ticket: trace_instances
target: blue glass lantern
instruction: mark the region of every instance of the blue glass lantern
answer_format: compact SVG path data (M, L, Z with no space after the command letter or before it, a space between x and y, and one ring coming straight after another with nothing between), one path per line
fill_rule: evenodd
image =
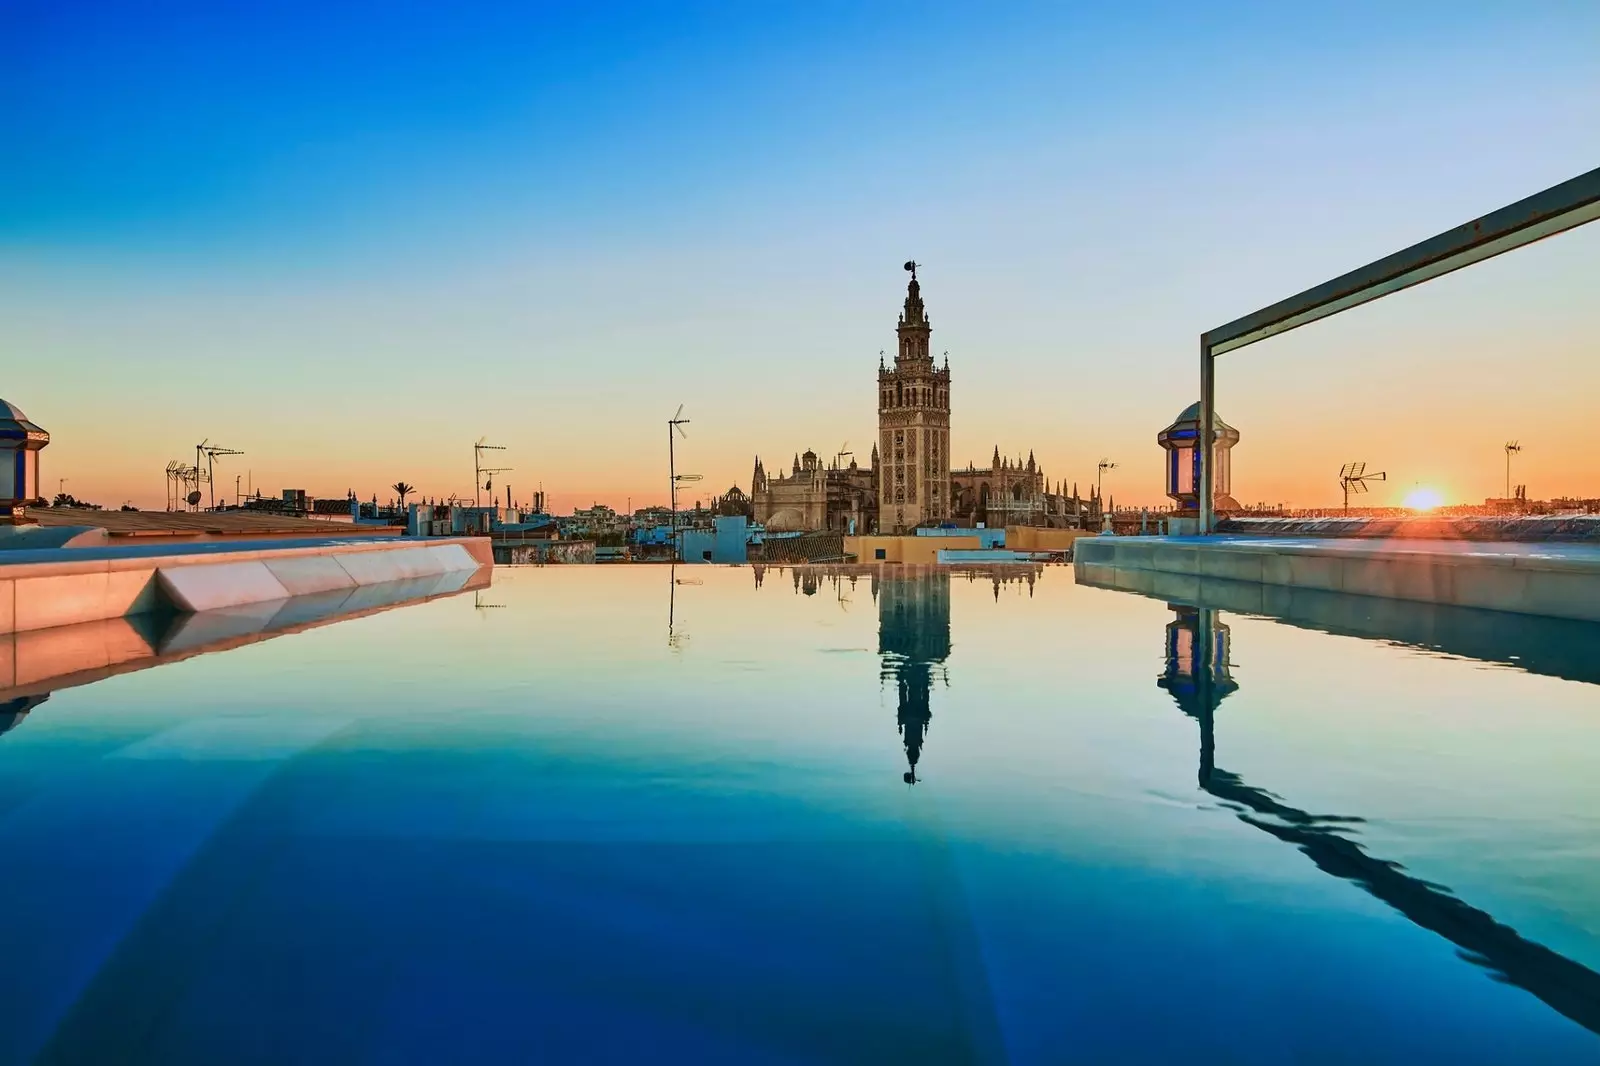
M1201 454L1197 445L1200 433L1199 420L1199 404L1195 403L1184 410L1172 424L1158 434L1157 441L1168 453L1166 468L1166 491L1182 511L1198 511ZM1213 482L1215 508L1219 511L1238 510L1238 505L1231 496L1231 465L1230 450L1240 439L1240 433L1217 416L1214 420L1214 455L1216 466Z
M13 522L21 520L24 506L40 502L39 453L49 442L49 434L31 421L15 406L0 399L0 522Z

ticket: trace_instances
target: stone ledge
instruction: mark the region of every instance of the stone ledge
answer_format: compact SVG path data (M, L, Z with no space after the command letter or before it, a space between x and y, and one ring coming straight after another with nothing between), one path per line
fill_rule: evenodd
M1223 579L1277 586L1570 619L1600 621L1600 546L1567 544L1553 545L1413 541L1402 546L1388 542L1329 539L1096 537L1081 539L1075 546L1075 566L1084 579L1110 571L1122 577L1140 570L1186 578Z

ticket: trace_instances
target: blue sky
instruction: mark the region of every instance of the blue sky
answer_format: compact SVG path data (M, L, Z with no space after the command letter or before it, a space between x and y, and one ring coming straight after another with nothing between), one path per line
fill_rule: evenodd
M1101 453L1120 460L1121 500L1157 501L1155 431L1194 396L1194 341L1203 329L1596 165L1600 152L1600 11L1594 4L1107 5L775 4L56 4L0 5L0 352L6 352L4 394L56 435L45 465L102 502L160 502L159 469L207 435L243 450L259 486L370 494L401 476L438 495L470 488L469 443L485 434L508 446L524 488L541 482L561 503L660 496L660 420L685 401L695 419L688 458L716 486L747 477L752 458L871 441L877 351L891 349L906 257L922 260L936 348L952 353L956 459L1034 449L1050 474L1087 482ZM1229 360L1222 377L1224 414L1246 434L1234 461L1242 498L1322 503L1325 455L1291 450L1305 422L1346 428L1376 377L1390 384L1358 434L1379 461L1470 498L1498 485L1498 436L1544 437L1523 459L1535 491L1579 491L1600 472L1571 458L1597 326L1583 282L1600 262L1600 235L1581 232ZM1511 345L1525 374L1511 407L1493 375ZM1466 405L1484 440L1439 442Z

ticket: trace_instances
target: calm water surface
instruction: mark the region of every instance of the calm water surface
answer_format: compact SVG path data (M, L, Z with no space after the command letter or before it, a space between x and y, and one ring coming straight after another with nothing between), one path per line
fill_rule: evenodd
M57 692L0 738L0 1062L229 1063L805 1062L1230 1063L1600 1062L1600 687L1544 673L1075 585L1070 569L1014 569L990 575L680 568L576 567L498 571L492 588Z

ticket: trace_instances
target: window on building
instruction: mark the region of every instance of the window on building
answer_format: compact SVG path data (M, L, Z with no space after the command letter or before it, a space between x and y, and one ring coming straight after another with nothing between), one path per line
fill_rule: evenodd
M875 560L886 560L886 548L876 548L874 551L874 556Z

